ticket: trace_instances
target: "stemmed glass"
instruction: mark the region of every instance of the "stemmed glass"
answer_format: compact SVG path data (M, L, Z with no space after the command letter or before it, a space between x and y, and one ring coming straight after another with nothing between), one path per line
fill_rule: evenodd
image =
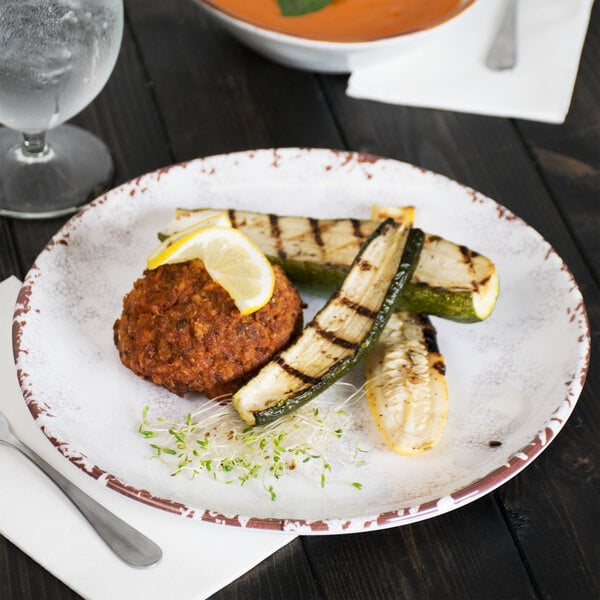
M123 0L0 0L0 122L7 127L0 128L0 215L21 218L46 218L72 213L99 194L112 181L113 165L111 156L103 142L89 132L75 126L62 124L86 107L103 88L114 67L121 43L123 28Z

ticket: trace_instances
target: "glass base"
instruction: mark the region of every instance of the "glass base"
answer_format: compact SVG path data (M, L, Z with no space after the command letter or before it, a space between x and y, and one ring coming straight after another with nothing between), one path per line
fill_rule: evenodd
M0 128L0 216L28 219L50 218L74 213L107 189L112 182L114 171L113 161L105 144L96 136L87 131L73 125L63 125L46 132L47 150L36 156L22 152L23 134L6 128Z

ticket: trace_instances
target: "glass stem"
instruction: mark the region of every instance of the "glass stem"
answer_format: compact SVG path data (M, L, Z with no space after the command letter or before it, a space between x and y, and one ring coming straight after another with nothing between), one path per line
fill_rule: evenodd
M28 133L23 133L23 142L21 148L24 155L30 158L40 158L48 154L48 146L45 140L45 131L40 132Z

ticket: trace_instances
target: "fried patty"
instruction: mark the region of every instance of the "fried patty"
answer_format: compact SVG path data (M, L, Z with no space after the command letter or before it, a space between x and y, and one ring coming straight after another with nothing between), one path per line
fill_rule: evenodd
M297 291L279 267L275 267L275 284L273 296L267 305L250 315L241 315L230 296L219 284L212 280L200 259L188 262L162 266L154 270L147 270L124 298L122 316L114 323L114 340L123 364L139 375L179 395L191 391L204 393L210 398L233 393L278 352L289 344L302 328L302 301Z

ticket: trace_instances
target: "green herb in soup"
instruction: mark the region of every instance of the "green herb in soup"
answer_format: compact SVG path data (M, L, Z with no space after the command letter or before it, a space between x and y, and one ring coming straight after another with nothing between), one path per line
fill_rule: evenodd
M278 4L282 15L291 17L298 16L318 11L331 3L331 0L278 0Z

